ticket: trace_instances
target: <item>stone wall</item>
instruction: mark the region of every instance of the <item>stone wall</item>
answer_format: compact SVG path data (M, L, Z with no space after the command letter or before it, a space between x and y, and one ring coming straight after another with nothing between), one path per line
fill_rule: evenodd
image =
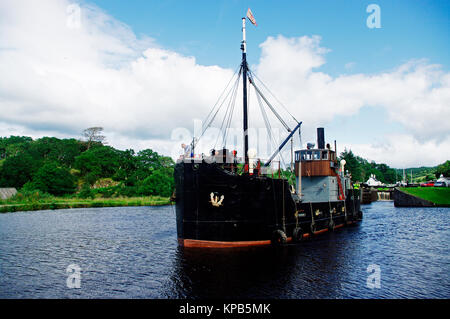
M407 193L401 191L396 188L394 191L394 205L397 207L434 207L435 205L434 203L420 198Z
M378 200L378 194L377 190L372 188L368 188L364 187L365 188L361 188L361 204L369 204L373 202Z

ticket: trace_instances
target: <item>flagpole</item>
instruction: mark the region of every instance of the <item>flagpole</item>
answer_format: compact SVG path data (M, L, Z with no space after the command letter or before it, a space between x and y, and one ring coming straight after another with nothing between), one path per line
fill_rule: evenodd
M246 19L244 16L242 19L242 25L243 39L242 43L244 45L240 48L242 49L244 54L246 54Z
M248 117L247 110L248 112L247 103L247 73L246 50L246 27L245 29L246 17L242 18L242 23L243 39L241 47L242 53L242 61L243 85L243 119L244 141L244 152L245 164L249 164L248 157Z

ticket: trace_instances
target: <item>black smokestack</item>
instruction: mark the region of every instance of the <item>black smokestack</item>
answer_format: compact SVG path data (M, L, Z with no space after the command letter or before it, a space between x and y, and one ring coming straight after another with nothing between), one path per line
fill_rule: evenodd
M324 149L325 147L324 129L325 128L317 128L317 135L318 149Z

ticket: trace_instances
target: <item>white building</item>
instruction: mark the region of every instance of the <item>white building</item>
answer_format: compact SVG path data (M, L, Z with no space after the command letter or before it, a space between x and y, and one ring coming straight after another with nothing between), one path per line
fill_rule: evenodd
M441 173L439 180L438 178L436 182L444 182L447 187L450 187L450 178L446 177L444 177Z
M367 181L366 184L371 187L375 187L384 186L384 184L376 179L376 176L373 174L371 174L371 175Z

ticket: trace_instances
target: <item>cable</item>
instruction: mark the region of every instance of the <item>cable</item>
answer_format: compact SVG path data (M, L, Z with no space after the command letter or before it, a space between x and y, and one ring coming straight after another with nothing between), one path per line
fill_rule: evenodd
M232 90L229 90L228 92L212 117L208 123L208 120L216 107L220 101L223 95L226 91L234 77L235 77L236 73L238 73L237 81L239 81L241 72L241 66L239 66L239 67L233 75L219 98L210 112L206 118L204 122L208 124L202 127L202 132L200 136L198 137L197 142L203 136L206 131L211 125L221 108ZM239 74L238 72L239 69Z
M295 121L298 125L299 122L289 111L281 102L267 87L262 81L262 80L258 78L253 72L251 72L254 77L255 75L255 77L263 86L274 98L286 111Z

